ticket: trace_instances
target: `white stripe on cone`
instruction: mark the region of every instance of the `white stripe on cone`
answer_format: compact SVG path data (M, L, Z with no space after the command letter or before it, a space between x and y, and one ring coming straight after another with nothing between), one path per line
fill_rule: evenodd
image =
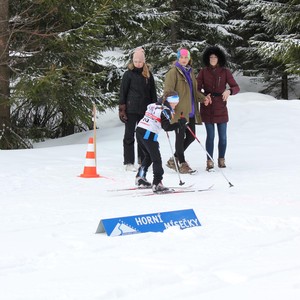
M96 166L95 161L95 159L86 159L85 164L86 167L95 167Z

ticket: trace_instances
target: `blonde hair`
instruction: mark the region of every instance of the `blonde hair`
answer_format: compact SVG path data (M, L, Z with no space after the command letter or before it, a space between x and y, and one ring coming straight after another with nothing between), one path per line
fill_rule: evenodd
M150 77L150 68L151 66L146 63L145 62L143 66L142 75L147 79L151 78ZM134 69L134 65L133 61L129 63L127 67L128 67L128 69L132 70Z
M145 78L150 78L150 72L147 64L145 63L144 62L142 74Z

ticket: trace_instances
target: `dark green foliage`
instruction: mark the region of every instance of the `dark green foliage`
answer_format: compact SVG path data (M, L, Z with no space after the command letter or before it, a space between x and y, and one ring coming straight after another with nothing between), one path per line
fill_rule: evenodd
M115 106L118 99L120 80L134 49L141 46L145 49L147 62L151 64L159 92L163 87L164 75L175 60L177 50L182 47L188 48L191 52L195 73L202 65L202 52L207 45L219 45L226 51L230 69L241 69L247 75L263 77L269 83L264 91L279 97L288 96L283 90L299 73L300 58L299 43L300 22L299 1L292 0L272 1L250 0L180 0L115 0L10 0L9 38L8 43L10 54L8 65L10 69L10 96L6 92L5 105L9 97L10 114L6 113L7 106L3 106L2 112L11 118L5 129L1 129L2 141L14 148L25 147L26 139L36 140L59 137L92 127L92 108L95 103L99 111ZM21 143L15 143L19 136ZM122 56L114 57L116 52Z
M291 0L287 0L283 1L272 1L272 3L265 1L260 1L260 10L264 17L268 22L266 28L267 33L275 37L270 41L261 41L257 43L260 52L264 57L269 58L279 63L282 63L285 67L284 71L288 74L300 74L300 61L299 57L300 47L300 8L299 1Z
M12 79L14 83L12 93L12 116L13 124L27 130L27 136L35 139L64 136L77 130L88 129L91 125L93 103L95 103L100 111L115 104L115 97L107 79L111 69L100 65L99 61L101 49L105 49L104 36L105 24L109 14L109 1L98 0L84 1L56 1L44 0L32 2L24 0L12 3L11 9L15 16L11 25L12 37L10 46L14 54L11 58Z
M299 9L299 4L292 0L272 1L249 0L247 1L240 1L240 9L242 16L241 26L239 32L243 37L243 42L241 46L237 48L237 55L245 75L258 76L263 76L266 83L266 87L262 92L271 94L279 98L288 99L288 90L293 88L292 85L296 78L295 75L299 74L299 69L300 65L299 56L300 51L299 44L299 21L300 16Z
M191 52L193 63L197 70L201 64L201 58L203 49L208 45L213 44L221 44L231 35L228 30L233 26L225 24L227 12L227 1L221 1L215 0L209 1L195 0L189 1L167 0L142 0L138 1L118 1L114 2L112 12L112 21L107 27L108 36L112 37L109 42L112 47L119 47L125 50L125 60L129 61L133 49L139 46L145 47L147 61L153 66L153 70L156 75L156 81L159 89L162 87L164 76L169 67L176 59L176 53L179 48L184 47L188 48Z

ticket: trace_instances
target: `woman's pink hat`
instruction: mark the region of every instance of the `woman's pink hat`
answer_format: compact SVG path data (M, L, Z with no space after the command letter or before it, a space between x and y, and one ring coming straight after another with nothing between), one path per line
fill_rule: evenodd
M177 55L177 59L178 61L180 57L183 56L188 57L189 60L190 58L190 53L187 49L183 48L179 50L178 49Z
M135 49L133 56L133 61L139 61L145 63L145 53L143 48L139 47Z

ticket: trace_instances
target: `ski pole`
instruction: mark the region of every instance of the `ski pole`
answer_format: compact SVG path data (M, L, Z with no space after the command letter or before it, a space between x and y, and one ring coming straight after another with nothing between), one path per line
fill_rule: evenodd
M175 164L177 174L178 174L179 181L179 185L181 186L185 184L185 182L182 182L178 168L178 167L175 156L173 150L170 140L168 132L166 131L167 136L168 140L172 155L173 160Z
M191 129L188 125L187 128L193 136L201 146L204 151L205 151L208 156L214 163L216 166L216 164L214 160L204 147L193 131ZM233 187L233 184L230 182L229 181L222 170L221 169L220 167L219 169L221 173L228 183L229 185L229 187Z

